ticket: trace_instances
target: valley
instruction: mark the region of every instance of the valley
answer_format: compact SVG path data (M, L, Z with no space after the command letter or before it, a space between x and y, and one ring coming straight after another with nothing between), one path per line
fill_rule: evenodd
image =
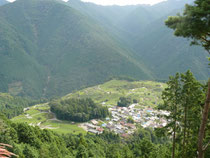
M210 80L209 76L210 54L210 0L141 0L135 5L130 5L130 0L116 0L117 5L97 5L95 0L0 0L0 157L11 158L133 158L210 158L210 103ZM109 0L99 0L102 4Z
M25 122L32 126L38 126L42 129L49 129L61 134L65 134L70 133L76 134L89 132L96 133L100 133L104 130L109 130L122 135L129 135L133 133L137 126L149 127L153 128L158 127L164 125L164 120L154 123L155 120L157 120L157 115L161 113L156 110L157 105L162 103L161 96L162 90L167 87L165 83L149 81L136 81L116 80L112 80L103 84L81 90L67 95L61 98L64 100L70 98L90 98L102 106L108 106L111 116L104 119L100 119L95 120L88 121L87 123L77 123L73 121L68 121L58 120L54 114L50 110L48 103L40 104L30 107L24 109L24 113L12 119L12 121L17 122ZM117 107L117 103L120 97L124 96L129 98L133 101L134 99L136 103L132 103L129 107ZM131 117L135 121L132 123L128 123L127 119ZM125 132L121 129L126 129L126 132Z

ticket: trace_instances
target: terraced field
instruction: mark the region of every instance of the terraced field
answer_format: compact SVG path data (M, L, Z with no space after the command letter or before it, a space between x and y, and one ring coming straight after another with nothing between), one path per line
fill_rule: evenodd
M137 100L140 108L143 108L147 106L151 107L155 107L162 102L161 95L162 91L166 86L166 84L158 82L148 81L136 81L132 82L119 80L112 80L103 84L88 88L67 95L63 97L63 99L72 98L91 98L97 103L101 104L105 106L115 106L117 103L120 97L129 97ZM24 109L24 113L12 119L12 121L17 122L25 122L33 126L38 126L43 129L50 129L61 134L70 133L76 133L74 134L82 133L86 133L77 123L65 121L58 120L55 116L50 110L48 103L44 103L46 104L41 104L31 107Z
M120 97L129 97L132 99L136 99L139 103L140 105L145 106L149 106L154 107L160 103L162 102L161 96L162 92L166 87L165 83L156 82L152 81L136 81L132 82L119 80L112 80L103 84L88 88L67 95L63 97L63 99L70 98L92 98L95 102L100 103L104 105L111 106L116 105Z

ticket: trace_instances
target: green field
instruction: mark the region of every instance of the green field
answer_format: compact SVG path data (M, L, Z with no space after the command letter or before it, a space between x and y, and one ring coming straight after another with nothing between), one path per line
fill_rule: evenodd
M145 106L149 106L154 107L160 103L162 102L161 95L162 92L166 86L166 84L158 82L150 81L136 81L132 82L121 80L112 80L110 81L100 85L84 89L85 90L78 91L74 93L69 94L63 97L63 99L70 98L90 98L94 100L94 101L98 103L102 103L108 106L111 105L111 106L116 105L120 97L129 97L132 99L136 99L140 105Z
M142 108L146 106L155 107L162 102L161 95L162 91L166 86L166 84L158 82L148 81L136 81L132 82L121 80L112 80L100 85L88 88L66 95L61 99L74 98L92 98L95 102L100 104L102 103L107 106L112 106L116 105L120 97L124 96L132 98L137 100L140 108ZM78 134L79 133L87 133L83 129L78 126L80 125L73 122L71 122L58 120L53 113L50 112L50 108L47 102L46 104L41 104L31 107L22 114L12 119L12 121L17 122L25 122L29 124L34 126L38 126L41 128L50 129L61 134L72 133Z
M38 126L43 129L49 129L54 131L60 134L73 133L77 134L81 133L85 134L86 132L81 128L77 126L79 125L71 122L58 120L57 120L54 114L50 112L50 108L47 103L46 104L42 104L31 107L29 107L31 108L23 113L23 114L16 117L12 119L12 121L17 122L25 122L29 124L34 126Z

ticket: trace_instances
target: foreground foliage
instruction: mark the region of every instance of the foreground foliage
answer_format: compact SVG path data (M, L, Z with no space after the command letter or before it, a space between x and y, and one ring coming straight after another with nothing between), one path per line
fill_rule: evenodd
M197 155L198 148L197 146L199 129L201 122L202 111L204 107L206 90L206 86L198 82L190 71L188 71L184 74L179 74L178 72L175 76L171 76L168 82L167 81L168 87L163 92L162 96L165 104L159 106L159 109L169 111L171 114L163 116L168 120L168 125L162 129L162 131L166 130L169 135L173 138L173 142L172 157L181 157L185 158L192 157L196 157ZM210 129L209 123L207 126L205 133L206 137L204 142L208 144L210 131L207 129ZM210 157L210 148L206 149L205 157Z
M0 132L0 142L11 144L14 148L10 150L22 158L71 158L86 158L90 157L97 158L134 158L138 157L153 158L161 158L165 157L168 158L170 157L169 150L171 145L166 138L158 138L152 129L144 129L140 128L133 136L127 139L123 140L117 135L113 133L107 132L102 133L104 134L98 135L88 134L84 136L80 134L81 135L58 135L48 130L42 130L38 127L33 127L23 123L13 123L6 119L5 117L1 116L0 123Z
M175 17L169 17L166 23L167 26L175 30L174 35L192 39L191 45L192 44L196 44L201 45L210 55L210 0L195 0L193 5L186 5L185 8L183 15L173 16ZM202 120L200 124L199 134L198 141L198 158L203 158L204 153L210 143L210 140L205 146L204 142L205 136L205 129L207 128L208 124L208 120L210 108L210 80L209 78L208 85L208 89L206 98L204 106L202 113Z

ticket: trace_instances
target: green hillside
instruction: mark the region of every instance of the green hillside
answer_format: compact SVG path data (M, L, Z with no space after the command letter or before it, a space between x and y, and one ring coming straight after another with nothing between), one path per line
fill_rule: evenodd
M140 79L150 79L153 77L141 61L137 61L128 50L123 48L120 43L115 40L99 25L93 20L81 14L77 11L59 1L51 0L17 0L16 2L6 5L0 7L0 40L1 44L0 55L0 76L1 82L0 87L0 91L21 95L26 95L34 97L43 97L63 95L75 89L79 89L84 86L93 85L103 82L112 76L129 76Z
M92 87L87 88L67 95L63 97L57 101L61 101L67 102L71 98L83 99L87 98L91 98L95 102L101 105L105 105L109 107L116 106L118 101L120 97L128 97L132 99L137 99L139 106L139 108L144 107L142 108L149 107L155 107L159 104L162 103L161 94L166 85L165 83L149 81L134 81L116 80L112 80L103 84ZM79 124L72 123L71 121L63 121L56 118L55 114L50 111L50 107L48 103L40 104L33 106L29 108L22 114L12 119L12 121L17 122L25 122L29 124L34 126L38 126L41 128L50 129L56 132L61 133L86 133L83 129L79 127Z
M162 91L167 86L163 83L150 81L133 81L133 82L122 80L112 80L103 84L92 87L87 88L83 90L78 91L74 93L71 93L63 97L63 99L70 98L89 98L93 99L96 103L98 103L109 106L116 106L118 101L120 97L128 97L132 99L136 99L139 103L140 105L145 106L150 106L154 107L160 103L161 103L161 95Z

